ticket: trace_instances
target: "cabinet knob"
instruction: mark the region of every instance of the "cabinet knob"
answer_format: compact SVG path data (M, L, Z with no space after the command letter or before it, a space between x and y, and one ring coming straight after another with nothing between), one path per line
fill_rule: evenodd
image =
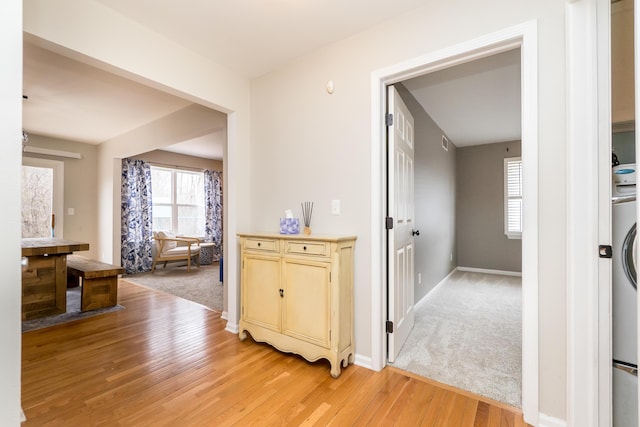
M306 252L307 248L306 246L305 246L303 246L303 250L305 250Z
M258 242L257 246L258 245L259 248L261 246L261 242Z
M284 294L284 290L283 289L279 289L279 293L282 298Z

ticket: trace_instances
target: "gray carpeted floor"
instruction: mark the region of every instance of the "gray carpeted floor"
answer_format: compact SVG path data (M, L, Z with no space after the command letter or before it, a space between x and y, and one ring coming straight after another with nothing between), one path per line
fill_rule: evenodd
M223 311L223 285L219 280L219 263L200 266L200 268L192 267L190 272L187 272L186 266L177 266L168 264L166 268L158 266L153 274L149 272L122 276L125 280L174 295L178 296L185 299L196 302L209 308L221 312Z
M416 308L415 325L393 366L517 407L521 407L521 322L522 310L521 277L514 277L456 271L443 284L432 291Z

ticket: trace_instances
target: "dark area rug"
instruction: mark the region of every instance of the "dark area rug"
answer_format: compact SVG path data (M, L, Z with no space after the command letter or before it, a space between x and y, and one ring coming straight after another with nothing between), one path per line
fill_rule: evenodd
M82 312L80 311L81 287L73 288L67 290L67 309L66 313L59 314L36 319L22 321L22 333L53 326L69 322L110 312L121 310L126 308L118 304L116 306Z

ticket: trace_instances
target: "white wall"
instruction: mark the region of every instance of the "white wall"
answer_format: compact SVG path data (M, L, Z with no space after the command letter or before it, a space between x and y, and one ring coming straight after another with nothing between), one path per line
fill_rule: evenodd
M372 72L430 52L533 19L538 19L539 49L539 187L544 189L539 196L540 224L539 245L546 249L539 254L539 266L540 324L540 411L564 419L566 402L566 296L566 245L565 166L564 2L549 0L534 2L515 2L504 0L477 2L459 0L433 4L301 58L284 68L251 81L251 202L254 209L251 224L256 230L274 230L283 209L298 207L301 200L315 201L313 224L314 233L357 233L355 269L355 337L357 355L364 359L372 354L372 333L382 325L371 325L371 199L371 111L370 80ZM342 200L342 215L331 216L330 199ZM330 78L336 83L334 95L327 94L323 87Z
M225 234L225 283L238 283L237 242L235 234L237 227L248 228L250 212L248 182L249 170L242 165L248 158L249 118L249 84L247 80L176 44L100 4L90 0L61 0L54 2L43 0L24 0L24 30L30 41L79 60L227 114L228 141L224 154ZM119 256L120 197L119 190L120 159L129 155L161 148L170 142L165 141L145 142L117 139L100 145L98 162L99 220L98 252L101 259L110 262ZM227 315L229 319L228 330L237 330L238 308L237 290L234 285L228 299Z
M16 426L20 424L21 360L21 272L20 267L21 215L20 208L21 204L20 181L21 171L22 73L22 0L6 0L0 3L0 52L2 52L3 64L0 68L0 112L2 116L0 123L0 138L3 142L2 146L3 166L0 170L0 199L3 203L2 215L3 235L3 243L0 247L0 283L0 342L2 346L0 353L0 425L7 426Z
M231 290L228 313L231 331L237 318L237 247L234 230L274 230L284 208L297 209L301 201L314 200L313 232L357 233L356 253L355 326L357 354L364 360L372 354L371 337L378 325L371 325L371 158L371 111L370 84L371 72L433 51L533 19L538 19L539 73L539 171L540 247L545 248L539 255L540 337L540 411L564 419L566 402L566 252L565 105L564 3L556 0L521 2L502 0L438 2L310 54L280 70L252 81L251 85L223 69L90 0L25 0L25 31L38 39L51 42L66 54L221 111L228 112L229 143L225 151L225 227L231 234L225 237L225 279ZM120 145L108 144L100 149L100 249L109 261L117 243L115 202L120 199L114 184L118 172L114 160L126 154ZM330 215L330 200L342 200L342 215ZM335 94L329 95L323 90L328 79L335 80ZM162 147L145 145L141 152Z
M132 159L147 161L153 165L164 166L176 166L181 168L219 171L223 171L223 165L222 161L198 157L161 150L156 150L129 157Z

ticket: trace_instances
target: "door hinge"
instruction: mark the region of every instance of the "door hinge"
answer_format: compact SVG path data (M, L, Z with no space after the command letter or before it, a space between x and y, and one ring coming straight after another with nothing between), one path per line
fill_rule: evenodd
M387 320L386 323L386 333L393 333L394 325L392 321Z
M599 248L599 257L602 258L612 258L612 246L608 245L600 245Z
M391 113L386 113L385 118L385 124L388 128L389 127L393 125L393 114Z
M329 281L331 284L332 280L332 274L333 273L329 272Z
M394 225L393 217L386 217L385 220L385 229L389 230L392 229L393 229L393 223Z

